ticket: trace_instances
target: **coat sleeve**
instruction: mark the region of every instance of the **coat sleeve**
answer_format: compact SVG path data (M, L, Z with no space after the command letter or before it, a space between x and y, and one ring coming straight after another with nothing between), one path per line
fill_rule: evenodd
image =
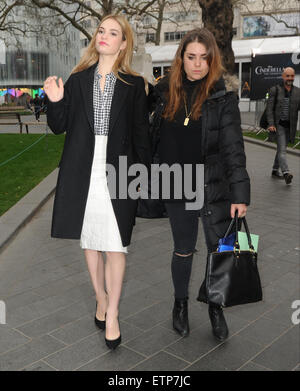
M56 102L51 102L46 95L47 113L47 122L50 128L55 134L59 134L63 133L69 129L67 129L68 119L68 115L70 106L71 96L71 80L72 74L64 85L64 96L60 101Z
M150 169L151 159L151 151L149 131L149 115L147 102L147 98L145 90L145 83L143 78L139 77L136 89L135 100L134 114L133 125L133 143L134 151L136 155L139 162L145 165Z
M276 86L275 86L271 88L269 92L269 96L267 100L266 112L267 118L268 126L275 126L275 118L274 114L275 110L275 101L277 90L276 91Z
M223 165L224 164L226 176L229 182L231 204L242 204L250 205L250 180L246 168L246 156L244 150L244 144L241 127L240 111L239 110L237 97L233 93L226 102L221 113L220 124L219 147Z

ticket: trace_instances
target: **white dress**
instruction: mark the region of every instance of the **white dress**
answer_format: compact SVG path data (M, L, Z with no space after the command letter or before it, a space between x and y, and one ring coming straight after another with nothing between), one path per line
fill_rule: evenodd
M94 155L91 173L90 184L87 200L81 236L80 243L81 248L102 251L127 252L127 247L123 247L119 230L113 208L107 184L106 173L106 148L108 135L95 135L95 146Z

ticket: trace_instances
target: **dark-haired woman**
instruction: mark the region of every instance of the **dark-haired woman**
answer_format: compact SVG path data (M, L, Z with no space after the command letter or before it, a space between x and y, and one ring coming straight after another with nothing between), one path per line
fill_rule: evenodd
M183 196L179 199L172 181L170 197L166 198L162 197L165 203L171 226L174 242L174 249L171 266L175 297L173 312L173 327L183 338L189 334L188 310L188 289L198 232L198 218L201 217L208 253L216 250L219 238L223 237L230 221L237 209L239 218L245 216L250 200L250 183L246 168L246 161L242 134L240 124L240 115L236 93L227 90L222 76L224 71L219 51L214 36L209 30L203 28L194 30L185 35L180 43L169 74L155 86L154 95L156 106L154 123L156 123L159 130L158 156L160 164L165 163L170 166L176 163L183 167L187 164L193 165L192 177L193 191L197 182L196 166L204 163L204 206L192 211L186 208L187 199ZM228 329L222 308L218 306L209 305L209 315L214 336L221 341L228 337ZM186 180L192 178L183 178L182 184Z

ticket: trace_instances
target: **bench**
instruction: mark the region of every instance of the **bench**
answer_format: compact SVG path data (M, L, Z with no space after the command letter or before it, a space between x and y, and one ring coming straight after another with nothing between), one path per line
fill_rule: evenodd
M40 122L23 122L23 126L24 124L26 129L27 135L28 133L28 126L31 125L47 125L47 122L43 122L39 121Z
M21 120L21 116L20 113L14 112L8 112L0 111L0 125L19 125L20 127L20 133L22 133L22 128L23 124ZM9 120L8 119L12 120L12 122L5 122L5 120ZM28 132L28 128L26 128L27 134ZM4 119L4 123L3 121Z
M19 125L20 127L20 134L22 134L23 126L24 125L26 129L26 133L28 134L29 132L28 126L31 125L47 125L47 122L34 122L22 121L21 119L21 115L20 113L15 111L16 112L5 111L5 112L0 110L0 125ZM9 118L12 122L3 122L3 120L8 120Z
M2 105L4 106L0 106L0 113L1 111L4 112L9 112L14 111L16 112L25 110L25 106L14 106Z

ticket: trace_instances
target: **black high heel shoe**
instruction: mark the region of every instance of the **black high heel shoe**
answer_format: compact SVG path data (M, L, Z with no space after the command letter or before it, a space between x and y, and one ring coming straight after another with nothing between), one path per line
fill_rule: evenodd
M117 339L111 340L109 340L105 338L105 340L107 347L111 350L113 350L117 348L117 347L121 342L121 333L120 335Z
M112 350L116 349L121 342L121 332L120 335L118 338L112 340L108 339L105 336L105 340L107 347L111 350Z
M105 320L101 320L97 319L96 315L97 311L97 300L96 303L96 307L95 320L94 318L96 326L100 329L103 330L105 330L106 325L106 321Z

